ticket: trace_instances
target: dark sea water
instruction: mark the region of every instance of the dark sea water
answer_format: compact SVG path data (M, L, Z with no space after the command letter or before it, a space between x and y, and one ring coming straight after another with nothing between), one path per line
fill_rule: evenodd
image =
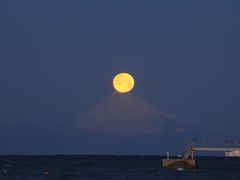
M181 171L165 169L161 168L161 161L162 157L158 156L0 156L0 180L79 180L89 180L106 179L127 180L125 179L134 180L176 180L183 180L187 179L192 180L204 179L215 180L240 180L240 158L209 157L201 157L197 158L199 161L199 166L198 170L186 171ZM47 171L49 175L46 175Z

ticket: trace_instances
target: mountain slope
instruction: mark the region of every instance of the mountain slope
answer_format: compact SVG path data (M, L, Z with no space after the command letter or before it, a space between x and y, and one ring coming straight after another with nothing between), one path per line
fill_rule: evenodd
M114 94L106 99L91 111L81 116L77 123L77 128L82 129L80 130L90 131L103 134L109 134L119 136L128 136L147 135L151 135L160 133L166 131L175 131L179 128L178 126L179 124L174 120L172 116L162 112L159 108L151 104L139 97L129 94Z

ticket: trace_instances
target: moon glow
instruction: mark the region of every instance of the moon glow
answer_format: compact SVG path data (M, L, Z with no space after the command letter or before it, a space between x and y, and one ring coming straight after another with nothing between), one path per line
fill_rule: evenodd
M113 80L113 86L116 91L120 93L126 93L130 92L134 87L135 83L134 77L127 73L121 73L117 75L116 75Z

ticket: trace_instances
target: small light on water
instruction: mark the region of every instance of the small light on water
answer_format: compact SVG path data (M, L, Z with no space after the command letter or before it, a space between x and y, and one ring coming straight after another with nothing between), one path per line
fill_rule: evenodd
M184 171L184 168L177 168L178 171Z

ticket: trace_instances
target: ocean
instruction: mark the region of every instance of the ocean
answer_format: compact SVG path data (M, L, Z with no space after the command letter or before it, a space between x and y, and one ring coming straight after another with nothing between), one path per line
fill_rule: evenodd
M210 157L197 157L199 166L198 170L191 170L181 171L161 168L161 164L162 156L122 156L78 155L34 156L24 156L26 155L18 156L9 155L7 156L0 156L0 180L79 180L101 180L105 179L128 180L204 180L240 180L240 158Z

